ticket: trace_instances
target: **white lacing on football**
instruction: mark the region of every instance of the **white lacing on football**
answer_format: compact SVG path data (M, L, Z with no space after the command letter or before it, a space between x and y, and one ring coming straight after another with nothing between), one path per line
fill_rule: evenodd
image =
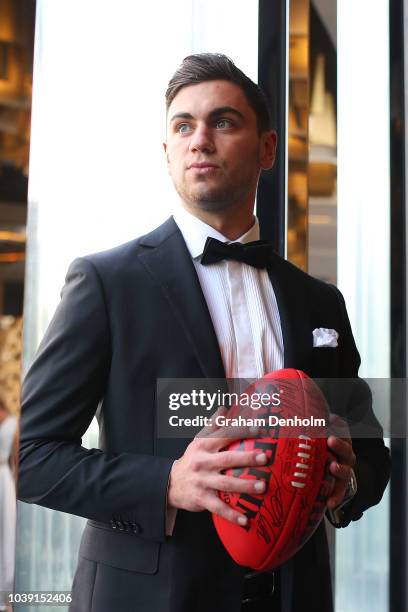
M306 460L310 459L311 456L309 452L304 451L310 451L313 447L307 443L311 438L307 436L301 435L299 437L297 457L298 457L304 460L301 462L297 462L295 466L296 468L304 470L308 470L310 468L310 464ZM295 471L293 474L293 478L302 479L307 479L307 472L302 471ZM300 488L304 488L307 484L301 480L292 480L291 483L293 487Z

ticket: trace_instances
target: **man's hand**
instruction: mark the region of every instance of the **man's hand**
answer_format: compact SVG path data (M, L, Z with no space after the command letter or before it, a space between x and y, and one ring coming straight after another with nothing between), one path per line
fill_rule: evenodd
M247 518L242 514L232 509L218 497L217 491L259 494L265 492L265 482L261 480L246 480L219 473L229 468L263 465L267 462L266 454L258 450L250 451L230 451L222 449L234 440L254 437L259 433L252 428L224 427L219 428L213 426L202 429L189 445L182 457L174 462L171 472L167 499L170 506L194 512L208 510L232 522L242 525L247 524ZM221 407L216 414L226 413L225 408Z
M327 442L328 448L334 454L334 459L330 465L330 472L336 478L333 492L327 502L327 508L332 509L339 505L343 500L346 492L347 486L352 474L352 470L356 463L356 457L353 451L352 442L348 426L343 419L332 414L330 420L333 427L338 435L330 435Z

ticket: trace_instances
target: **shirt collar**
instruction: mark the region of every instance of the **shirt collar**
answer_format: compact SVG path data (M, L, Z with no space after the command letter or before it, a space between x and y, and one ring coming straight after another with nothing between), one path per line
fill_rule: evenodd
M183 208L180 207L173 215L174 219L182 234L192 258L195 259L202 255L207 238L210 237L217 239L223 242L236 242L247 243L259 239L259 223L257 217L254 217L254 224L249 230L237 239L232 241L216 230L193 215Z

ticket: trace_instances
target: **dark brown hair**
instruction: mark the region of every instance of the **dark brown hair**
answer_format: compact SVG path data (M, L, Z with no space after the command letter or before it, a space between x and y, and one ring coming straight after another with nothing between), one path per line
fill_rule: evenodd
M236 84L241 88L249 104L256 114L258 132L261 133L266 130L270 129L270 119L266 97L260 87L256 84L239 69L230 58L225 55L216 53L201 53L187 56L169 81L167 90L165 96L167 110L177 94L183 87L207 81L218 80L225 80Z

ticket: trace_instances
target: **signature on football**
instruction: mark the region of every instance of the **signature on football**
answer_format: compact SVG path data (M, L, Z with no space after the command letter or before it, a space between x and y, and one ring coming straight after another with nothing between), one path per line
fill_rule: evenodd
M272 541L275 530L279 530L283 522L284 517L282 500L281 489L275 477L273 477L274 482L270 489L274 489L273 493L264 498L264 501L256 518L256 534L268 544Z

